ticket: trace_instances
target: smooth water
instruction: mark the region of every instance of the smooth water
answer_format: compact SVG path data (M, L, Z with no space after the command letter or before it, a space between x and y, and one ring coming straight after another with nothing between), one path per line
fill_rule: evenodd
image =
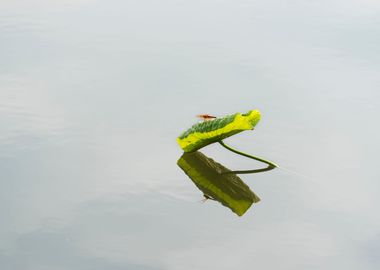
M379 137L380 95L380 3L373 0L279 1L175 0L151 1L40 0L18 1L2 0L0 7L0 270L79 269L177 270L198 269L380 269L380 217L378 208L380 201ZM284 168L261 173L238 175L261 200L240 217L218 202L211 200L202 203L203 193L176 164L183 153L174 139L196 121L195 114L206 113L220 116L259 108L263 116L256 129L236 135L225 141L231 146L276 162ZM213 144L200 151L208 157L232 170L255 169L262 165Z

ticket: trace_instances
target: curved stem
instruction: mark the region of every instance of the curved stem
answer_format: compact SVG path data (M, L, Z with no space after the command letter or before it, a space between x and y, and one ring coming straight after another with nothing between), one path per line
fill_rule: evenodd
M244 153L232 148L224 143L223 141L219 141L220 144L227 149L235 153L246 157L251 158L264 163L268 164L270 166L267 168L272 167L274 168L279 166L270 161L266 160L265 159L254 156Z
M261 169L247 170L241 170L231 171L223 172L220 174L251 174L263 172L272 170L273 169L277 167L270 165L269 165L266 167Z

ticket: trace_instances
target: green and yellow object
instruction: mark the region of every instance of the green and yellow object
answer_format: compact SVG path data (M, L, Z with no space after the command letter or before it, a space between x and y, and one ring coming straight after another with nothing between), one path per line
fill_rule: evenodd
M250 208L252 204L260 201L259 197L232 171L198 151L190 153L184 153L177 162L178 166L184 171L203 194L205 198L211 199L219 202L230 209L239 216L241 216Z
M180 147L186 152L193 152L205 146L215 142L219 142L228 137L241 132L245 130L252 130L260 120L260 112L257 110L252 110L244 114L238 113L215 119L216 120L202 122L195 124L176 139Z

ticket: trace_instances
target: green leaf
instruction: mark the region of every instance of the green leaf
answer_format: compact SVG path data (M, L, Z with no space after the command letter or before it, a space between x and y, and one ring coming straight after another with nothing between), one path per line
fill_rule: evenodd
M201 122L194 125L189 129L180 135L177 139L177 141L181 148L186 152L192 152L197 150L209 144L220 141L235 134L239 133L245 130L252 130L260 120L260 112L257 110L252 110L244 114L238 113L220 118L210 121Z
M229 208L239 216L241 216L250 208L252 204L260 201L259 197L254 193L250 189L239 177L227 168L201 153L197 151L192 153L184 153L177 162L178 166L185 172L198 188L202 191L206 198L210 198L219 202Z

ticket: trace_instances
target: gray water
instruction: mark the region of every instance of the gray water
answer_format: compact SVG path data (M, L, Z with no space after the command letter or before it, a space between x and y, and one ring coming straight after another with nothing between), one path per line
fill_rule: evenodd
M195 1L174 0L152 1L39 0L21 1L1 0L0 8L0 270L79 269L177 270L198 269L379 269L380 261L380 171L379 167L380 65L380 3L374 0L284 1L275 0L239 1L213 0ZM216 201L201 202L203 194L176 164L182 153L175 140L179 134L198 121L193 115L204 113L220 116L259 108L263 116L256 129L236 135L226 140L231 146L276 162L283 168L261 173L239 176L262 199L240 217ZM258 168L260 164L232 153L214 143L200 152L233 170Z

